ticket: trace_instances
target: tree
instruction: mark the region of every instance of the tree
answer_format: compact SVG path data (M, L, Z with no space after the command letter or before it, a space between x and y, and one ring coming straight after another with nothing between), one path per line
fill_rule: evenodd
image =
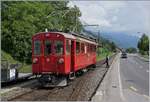
M116 52L116 46L114 42L112 42L110 43L111 49L111 51Z
M145 34L144 33L138 42L138 48L141 54L149 54L149 37Z
M67 30L72 31L75 26L78 28L74 30L76 31L74 32L80 32L82 28L81 23L78 17L82 16L81 15L80 11L77 7L73 7L71 8L67 7L68 1L2 1L1 6L2 4L1 13L1 18L2 34L1 39L2 37L1 43L2 41L2 50L6 51L6 52L11 54L14 58L20 61L26 61L31 62L31 39L34 34L38 32L42 32L45 31L45 28L49 29L54 29L63 31L63 32ZM76 13L76 22L78 23L75 23L74 15L72 14ZM66 12L67 9L69 11L66 15L62 17ZM66 8L65 9L65 10L62 9Z
M137 51L137 49L132 47L131 48L127 48L126 51L126 52L131 53L136 53Z

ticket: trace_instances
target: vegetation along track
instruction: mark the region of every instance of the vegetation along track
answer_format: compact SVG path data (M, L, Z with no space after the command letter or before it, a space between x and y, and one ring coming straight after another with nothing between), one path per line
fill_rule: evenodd
M29 92L18 96L9 100L14 101L89 101L91 99L100 83L105 75L108 69L108 68L105 67L104 60L103 60L97 63L97 67L94 69L90 70L83 75L78 77L72 81L70 81L66 87L47 88L42 88L38 86L35 88L34 88ZM113 61L115 55L113 55L110 59L110 63L112 63L112 59Z

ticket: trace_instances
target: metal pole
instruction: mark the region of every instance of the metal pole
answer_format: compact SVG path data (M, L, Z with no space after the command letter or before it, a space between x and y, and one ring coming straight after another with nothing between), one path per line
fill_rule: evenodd
M100 30L98 30L98 43L100 43Z
M98 31L98 44L99 42L99 29Z

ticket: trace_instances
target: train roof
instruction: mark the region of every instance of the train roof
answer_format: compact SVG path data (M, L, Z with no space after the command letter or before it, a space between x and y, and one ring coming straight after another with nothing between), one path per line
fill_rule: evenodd
M39 34L44 34L51 33L55 33L63 35L65 38L76 39L76 37L71 34L66 33L62 32L38 32L40 33L35 33L37 34L33 36L35 36Z
M76 39L76 37L71 34L66 33L62 32L54 32L52 33L57 33L62 34L65 38Z
M51 33L55 33L63 35L65 38L75 39L80 41L84 41L92 44L98 45L96 41L96 39L85 36L82 34L71 33L57 32L39 32L41 33L37 33L37 34L33 36L36 36L38 34L42 34Z

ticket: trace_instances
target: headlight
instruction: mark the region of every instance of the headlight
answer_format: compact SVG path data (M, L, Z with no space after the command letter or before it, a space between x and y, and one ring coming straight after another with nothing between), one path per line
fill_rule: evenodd
M60 64L64 63L64 59L62 58L61 57L58 61L59 65Z
M48 58L45 60L48 62L50 62L50 59Z
M37 58L33 58L33 63L37 63L38 59Z

